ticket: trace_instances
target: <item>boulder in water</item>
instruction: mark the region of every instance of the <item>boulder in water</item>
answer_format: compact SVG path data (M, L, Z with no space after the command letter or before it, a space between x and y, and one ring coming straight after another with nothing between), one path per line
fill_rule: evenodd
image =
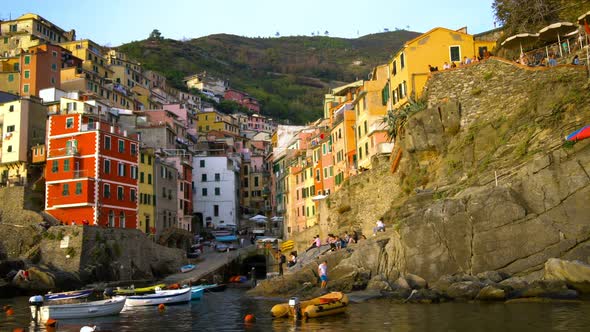
M481 289L477 295L475 300L488 301L501 301L505 300L506 296L506 294L504 290L491 285L488 285Z
M427 284L426 280L417 275L411 274L407 273L409 274L405 274L405 278L407 282L412 289L422 289L427 288L428 284Z
M447 289L446 294L450 297L454 299L465 300L471 300L475 298L478 294L482 288L482 284L478 282L468 281L462 281L453 284Z
M545 263L544 274L544 280L559 280L564 281L568 285L583 293L590 293L590 265L584 263L580 261L570 261L552 258Z

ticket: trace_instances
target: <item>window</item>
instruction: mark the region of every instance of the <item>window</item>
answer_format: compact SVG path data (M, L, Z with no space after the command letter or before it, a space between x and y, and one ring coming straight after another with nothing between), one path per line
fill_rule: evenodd
M246 165L244 165L244 175L248 175L249 169L250 168Z
M141 153L140 156L140 161L141 163L145 163L145 158L144 160L145 154Z
M123 211L121 211L119 217L119 227L121 228L125 228L125 215Z
M25 70L24 73L24 77L25 79L29 79L30 77L30 70Z
M166 188L162 188L162 195L165 199L166 195L167 197L166 192Z
M400 69L403 69L405 66L405 58L404 53L401 53L400 56Z
M259 178L260 177L256 176L254 178L254 185L255 187L259 186Z
M26 55L24 58L24 64L26 65L30 64L30 55Z
M57 71L57 64L53 63L52 65L51 63L51 67L52 71Z
M220 189L219 187L215 187L215 196L220 196Z
M111 137L109 136L105 136L104 144L104 148L107 150L110 150L111 148Z
M324 144L326 143L322 144L322 154L325 155L326 153L326 144Z
M124 163L119 162L118 165L118 176L124 177L125 175L125 168L126 168Z
M365 135L367 134L368 130L368 126L367 121L364 121L364 129Z
M148 174L148 184L152 184L152 174Z
M246 178L244 180L244 187L247 188L249 187L249 180L250 179Z
M75 193L77 195L81 195L82 193L82 184L81 182L77 182L76 184Z
M202 188L202 196L207 196L207 188Z
M393 61L392 64L392 73L394 77L397 73L397 66L396 61Z
M64 159L64 165L63 170L65 171L69 171L70 169L70 160L68 159Z
M333 175L333 166L330 166L329 169L329 176L332 177Z
M214 216L217 217L219 216L219 207L218 205L214 205Z
M64 182L62 189L62 196L68 196L69 194L69 184L65 183Z
M140 172L140 183L144 183L144 172Z
M9 133L14 132L15 130L15 125L9 125L11 126L7 126L6 132Z
M136 200L136 190L134 189L130 189L130 201L132 201L132 202Z
M74 126L74 118L72 117L68 117L66 120L66 128L68 129L72 129Z
M328 178L328 169L327 167L323 169L324 177L324 178Z
M125 151L125 142L122 140L118 140L118 152L120 153L124 153Z
M14 80L14 74L9 74L8 77L8 82L13 82Z
M53 160L52 163L52 173L54 173L58 172L58 162L57 160Z
M118 186L117 189L117 199L121 201L122 200L124 199L124 188L120 186Z
M200 165L200 168L204 168L205 166L205 160L201 160L199 161Z
M23 88L23 92L26 93L30 92L29 91L29 86L31 85L27 84L24 84Z
M460 46L451 46L449 47L450 53L450 61L455 62L459 62L461 61L461 57Z
M368 150L368 142L366 142L365 145L365 156L368 156L369 155Z
M137 179L137 177L138 171L137 166L130 166L131 178L133 179Z
M130 147L131 153L132 155L136 155L137 153L137 148L136 144L130 144L131 148Z
M110 174L111 164L110 160L105 160L104 163L104 173L106 174Z
M220 181L220 173L215 173L215 181L218 182Z
M148 165L151 165L152 163L152 157L150 156L148 156Z
M202 174L201 179L202 182L207 182L207 174Z

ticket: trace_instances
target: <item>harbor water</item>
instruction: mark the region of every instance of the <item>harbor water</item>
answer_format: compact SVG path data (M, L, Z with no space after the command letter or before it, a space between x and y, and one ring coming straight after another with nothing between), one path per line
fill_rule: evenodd
M161 313L154 306L124 311L118 316L80 320L59 320L57 331L65 331L78 332L83 325L95 325L102 331L282 331L475 331L590 331L590 302L574 303L521 303L515 304L489 303L400 304L384 299L376 299L350 305L346 314L295 322L291 319L271 319L269 310L278 301L255 299L245 296L244 290L230 288L224 292L216 293L206 293L201 301L194 301L189 304L169 306ZM35 327L31 322L31 314L25 296L11 299L0 299L0 305L11 304L16 312L10 316L2 313L0 317L0 331L12 331L16 328L25 328L25 331L46 331L45 327ZM244 316L252 313L256 318L255 323L244 323Z

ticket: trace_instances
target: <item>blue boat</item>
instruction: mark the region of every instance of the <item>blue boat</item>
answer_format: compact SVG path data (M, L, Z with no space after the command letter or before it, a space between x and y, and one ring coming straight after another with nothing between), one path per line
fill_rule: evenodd
M44 296L44 299L48 301L66 300L69 299L79 299L86 298L91 295L94 291L93 289L87 289L83 290L73 291L58 293L49 293Z
M184 273L194 270L196 267L196 265L191 264L187 264L189 265L182 266L180 269L182 273Z
M194 286L192 287L191 288L191 301L194 300L200 300L202 297L204 293L205 288L201 286Z

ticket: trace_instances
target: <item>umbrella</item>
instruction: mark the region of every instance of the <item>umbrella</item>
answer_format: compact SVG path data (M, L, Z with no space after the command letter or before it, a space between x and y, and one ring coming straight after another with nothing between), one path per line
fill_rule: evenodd
M520 34L514 35L507 38L500 45L509 48L516 48L516 46L520 46L520 52L523 53L523 49L522 45L529 45L534 43L539 40L539 34L522 33Z
M590 138L590 125L588 125L576 131L575 131L566 137L566 140L571 141L575 141L582 140L586 138Z
M577 26L570 22L557 22L559 23L554 23L547 26L539 30L539 39L544 41L551 42L557 40L559 44L560 55L563 56L560 35L564 35L569 33L575 30L577 30Z
M260 215L256 215L248 219L251 221L262 222L266 222L267 218L266 216Z
M271 219L271 221L275 222L282 221L283 221L283 217L275 216L274 215Z

